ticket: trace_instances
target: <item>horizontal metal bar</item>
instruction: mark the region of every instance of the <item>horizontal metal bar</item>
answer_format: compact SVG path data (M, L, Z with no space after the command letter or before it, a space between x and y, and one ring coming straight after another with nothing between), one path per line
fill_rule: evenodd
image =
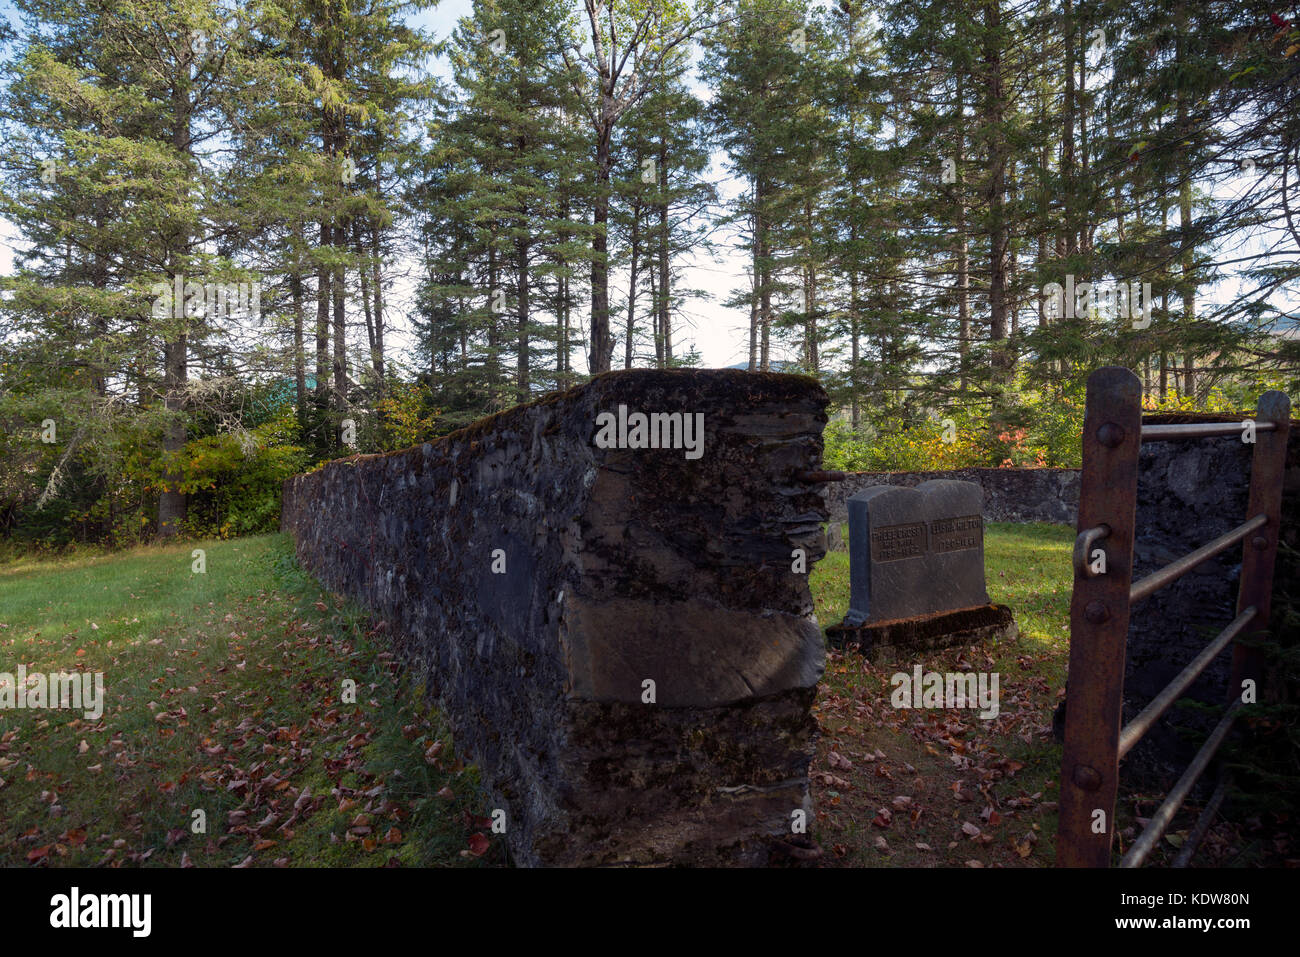
M1141 434L1141 442L1234 435L1240 435L1243 431L1243 422L1213 422L1157 425L1142 425ZM1276 423L1269 421L1260 421L1255 423L1255 432L1268 431L1276 429Z
M1242 704L1238 697L1231 705L1191 763L1119 864L1120 868L1131 868L1140 866L1150 852L1157 844L1194 785L1206 768L1228 733Z
M1073 561L1076 572L1079 577L1088 578L1096 577L1090 566L1090 556L1094 546L1099 541L1109 536L1111 530L1109 526L1103 523L1084 530L1078 534L1074 547Z
M1171 866L1175 868L1185 868L1208 832L1226 795L1228 776L1226 772L1221 775L1215 790L1192 831L1182 846Z
M1150 728L1185 691L1214 659L1251 621L1256 615L1256 607L1250 606L1244 610L1192 661L1127 725L1121 730L1118 748L1118 756L1121 760L1150 729Z
M1215 556L1243 539L1253 531L1267 524L1267 515L1260 514L1212 541L1133 584L1130 590L1130 603L1136 603L1162 587L1173 582L1203 562Z
M813 484L844 481L847 477L846 473L842 471L805 470L795 472L794 476L797 481Z

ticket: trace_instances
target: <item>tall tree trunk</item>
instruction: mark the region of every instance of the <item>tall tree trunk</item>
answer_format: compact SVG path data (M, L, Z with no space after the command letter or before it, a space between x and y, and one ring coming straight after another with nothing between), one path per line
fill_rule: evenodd
M1196 285L1194 277L1195 259L1195 244L1192 232L1192 201L1190 161L1180 168L1179 208L1180 214L1180 280L1184 325L1191 326L1195 321L1195 301ZM1187 108L1184 84L1188 82L1180 70L1176 98L1176 120L1179 133L1190 138L1193 134L1187 128ZM1176 41L1175 59L1181 69L1184 58L1184 40L1187 30L1186 8L1180 3L1175 12ZM1195 397L1195 360L1192 351L1187 351L1184 356L1183 396Z
M169 415L163 431L163 451L170 455L181 455L188 437L184 417L184 390L188 380L187 351L187 335L182 333L164 343L164 405ZM158 530L161 537L171 537L177 534L187 515L187 497L179 488L182 477L179 468L169 467L163 473L163 489L160 494L158 514Z
M516 396L519 403L527 402L530 396L530 339L529 335L530 303L529 242L525 234L516 239L517 301L517 337Z
M846 162L845 169L850 191L849 220L849 329L851 350L849 375L851 427L855 433L861 428L860 368L862 339L859 265L860 259L858 248L859 237L860 185L856 170L849 165L857 147L858 105L856 92L850 92L848 107L848 147L845 151ZM858 18L853 4L846 4L844 8L847 18L847 47L850 58L856 59L858 48ZM962 98L958 86L958 102Z
M364 321L366 328L368 349L372 362L376 344L376 336L369 293L369 271L366 263L367 255L362 239L361 219L357 217L352 220L352 235L353 251L357 258L359 280Z
M98 290L107 290L109 285L108 263L97 243L92 258L92 286ZM97 357L90 360L90 380L93 393L101 398L106 395L105 365ZM94 310L90 318L93 341L102 342L108 333L108 319L100 310ZM102 236L105 220L104 213L97 207L95 217L96 237Z
M757 258L756 265L759 284L760 363L759 367L762 372L770 371L770 334L772 310L770 274L770 250L768 242L768 228L765 204L767 197L767 189L765 179L760 175L756 187L756 213Z
M859 278L856 266L850 269L850 313L849 318L851 346L850 384L851 422L853 430L857 432L861 425L860 388L859 377L861 357L861 333L859 319ZM856 229L850 231L856 248Z
M569 337L569 285L567 276L561 275L558 282L559 300L557 307L557 317L558 321L557 340L556 370L557 388L563 389L568 386L567 375L567 358L570 350Z
M569 338L569 289L567 259L561 251L558 262L559 268L556 285L558 300L556 307L557 328L556 369L556 388L561 389L567 387L567 368L570 349ZM562 195L560 202L560 219L566 226L565 236L569 220L569 199L567 193Z
M1008 229L1008 244L1006 277L1007 305L1009 316L1009 337L1008 344L1009 362L1013 364L1019 360L1018 340L1020 335L1018 301L1015 293L1019 263L1016 237L1012 237ZM1017 182L1015 161L1009 161L1008 180L1011 184Z
M385 326L381 262L382 238L382 228L377 217L372 216L370 220L370 261L375 339L372 355L372 363L376 380L376 394L379 399L384 399L386 392ZM376 198L381 202L385 199L381 181L380 166L377 160L374 174Z
M498 269L495 230L490 236L488 251L488 291L487 337L488 351L487 363L489 399L489 407L495 411L501 392L501 378L498 317L496 305L499 300Z
M969 239L967 228L964 177L964 156L966 137L963 88L963 74L958 70L956 78L956 105L958 121L956 133L955 178L957 225L957 285L959 330L959 389L963 395L967 392L969 384L969 359L971 336Z
M804 203L806 264L804 270L804 298L805 332L807 363L812 374L816 375L819 369L818 330L817 312L818 308L817 291L817 275L814 242L812 204L811 198L806 196Z
M630 235L630 269L624 354L624 369L631 369L634 351L635 315L641 253L640 223L642 216L640 201L634 201L631 210L632 217Z
M293 345L296 409L300 430L305 431L306 421L306 398L304 336L304 294L303 281L299 264L296 260L289 281L294 320L293 337ZM301 250L301 242L297 246Z
M167 320L163 347L164 369L164 406L168 414L163 428L162 449L167 457L180 457L188 438L184 417L185 394L188 378L187 322L184 302L174 302L171 316ZM182 478L180 470L173 465L164 469L158 509L158 532L160 537L167 538L178 534L187 516L187 497L180 489ZM172 123L172 148L177 157L184 157L187 167L192 167L191 115L192 105L189 96L188 63L186 69L187 82L174 82L171 93ZM171 274L174 278L183 271L183 256L188 252L190 237L183 228L172 240Z
M647 271L649 279L652 305L650 311L652 322L655 351L655 368L662 369L666 367L664 356L664 341L658 306L660 293L657 272L652 262L647 262Z
M756 265L751 275L750 317L749 338L748 371L756 371L758 367L758 338L759 316L757 269Z
M994 342L992 359L994 380L1001 384L1010 382L1014 369L1008 342L1008 283L1010 239L1005 210L1007 160L1005 139L998 130L1004 120L1005 109L1002 71L1001 0L986 0L984 10L986 32L983 57L986 68L986 98L985 123L989 138L988 200L989 208L990 276L989 298L991 338Z
M327 409L330 375L329 342L330 300L330 269L322 258L317 270L317 310L315 336L315 403L319 413ZM319 252L323 255L331 243L332 229L328 220L323 219L319 227Z
M345 268L341 260L334 267L331 291L333 302L333 353L334 397L336 410L341 415L346 411L348 402L348 386L346 342L345 287ZM334 244L341 255L347 247L346 227L341 225L334 229Z
M658 207L659 220L658 229L658 294L656 301L659 328L663 341L664 354L662 367L671 367L673 359L673 337L671 311L670 238L667 186L667 142L661 138L659 145L658 167L663 177L663 195Z
M372 234L371 266L374 307L375 341L373 364L377 381L377 394L382 399L386 394L386 359L384 301L380 260L380 230L376 224Z
M1073 0L1063 0L1063 17L1065 34L1063 45L1065 60L1064 66L1065 84L1063 107L1064 129L1062 139L1062 152L1061 171L1064 184L1065 255L1072 258L1078 250L1078 235L1075 213L1077 203L1075 169L1075 123L1076 103L1075 56L1074 40L1076 31L1075 26Z
M592 375L610 371L614 344L609 325L608 265L607 259L610 174L612 162L611 147L612 123L602 122L597 132L596 167L596 193L594 201L594 228L592 240L591 287L591 340L589 344L589 370ZM610 115L613 108L612 97L602 90L602 119Z

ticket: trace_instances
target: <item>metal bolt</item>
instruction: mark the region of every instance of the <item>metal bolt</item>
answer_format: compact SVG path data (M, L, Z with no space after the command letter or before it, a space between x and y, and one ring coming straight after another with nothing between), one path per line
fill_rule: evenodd
M1252 546L1257 550L1263 550L1268 547L1269 541L1265 536L1255 536L1252 540Z
M1080 764L1075 766L1073 774L1073 781L1080 788L1087 791L1095 791L1100 788L1102 781L1100 773L1089 766Z
M1107 606L1102 601L1093 601L1088 603L1084 610L1084 616L1087 621L1093 624L1101 624L1108 620L1110 616Z
M1105 447L1110 448L1115 448L1125 439L1125 432L1123 428L1113 423L1104 423L1098 430L1097 435L1098 442Z

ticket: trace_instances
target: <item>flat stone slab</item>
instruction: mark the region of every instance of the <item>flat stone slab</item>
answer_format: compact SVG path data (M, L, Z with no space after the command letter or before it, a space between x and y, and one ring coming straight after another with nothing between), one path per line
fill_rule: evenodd
M883 486L866 489L848 499L851 597L845 627L927 615L990 604L984 581L982 491L977 483L949 480L930 480L914 488Z
M850 626L846 623L828 628L826 633L831 644L840 647L855 648L874 663L887 663L921 652L959 645L965 645L1014 639L1019 634L1011 609L1004 605L987 604L979 607L915 617Z
M600 604L577 595L566 601L563 635L570 696L584 701L641 703L647 679L655 683L657 705L672 708L712 708L817 685L824 672L824 647L820 628L804 617L770 611L763 613L729 608L701 598L672 602L618 598Z

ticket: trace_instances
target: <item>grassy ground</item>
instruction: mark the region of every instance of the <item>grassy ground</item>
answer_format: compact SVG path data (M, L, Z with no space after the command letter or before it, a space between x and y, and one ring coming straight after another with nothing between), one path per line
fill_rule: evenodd
M475 773L455 762L445 729L409 689L399 692L392 663L353 609L329 596L298 570L283 536L204 543L206 571L196 575L191 544L39 564L12 562L0 568L0 670L103 672L107 707L97 721L70 710L0 710L0 863L200 866L477 864L502 859L502 847L488 838ZM356 683L354 703L348 703L345 679Z
M855 651L831 651L815 708L823 730L813 775L818 822L812 834L826 851L825 864L856 866L1048 866L1053 862L1060 749L1051 738L1051 714L1062 692L1068 652L1068 617L1072 577L1069 555L1074 533L1062 526L989 524L986 528L986 575L991 599L1012 607L1020 632L1018 639L994 645L947 649L905 661L871 664ZM975 709L903 709L892 706L890 677L896 672L910 673L916 664L935 672L996 672L999 676L999 715L986 721ZM835 552L818 564L810 582L822 627L841 621L850 597L848 553Z
M505 863L502 843L492 839L474 769L460 766L436 712L413 705L419 689L402 688L391 660L355 608L327 594L297 568L284 536L204 543L206 572L193 572L192 544L65 560L0 564L0 672L82 670L105 674L107 708L98 721L72 711L0 710L0 864L323 865L477 865ZM815 707L823 732L813 770L817 817L812 836L826 849L823 866L1003 866L1052 864L1060 751L1051 736L1051 714L1062 693L1067 652L1071 530L1059 526L990 524L986 530L986 567L990 597L1013 607L1021 635L1003 644L949 650L895 663L869 663L856 653L831 651ZM1000 714L990 721L967 709L902 709L891 706L889 676L919 663L925 671L999 673ZM815 567L810 581L822 626L839 622L848 604L848 556L833 552ZM345 678L356 682L356 702L344 702ZM206 832L195 833L196 810L206 817Z

